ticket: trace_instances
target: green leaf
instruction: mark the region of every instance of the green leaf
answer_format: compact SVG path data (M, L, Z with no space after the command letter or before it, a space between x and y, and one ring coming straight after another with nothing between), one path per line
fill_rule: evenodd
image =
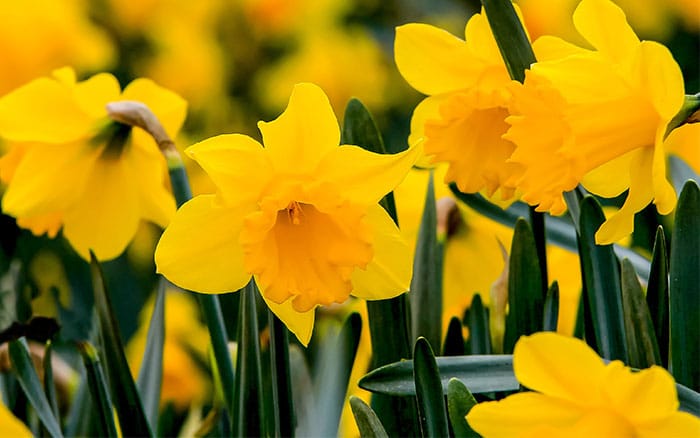
M587 298L586 303L591 312L592 328L595 335L595 342L601 356L606 359L620 359L627 364L628 358L622 304L621 284L618 260L613 251L611 245L596 245L595 240L595 233L606 219L599 204L592 196L587 196L581 201L580 226L580 236L579 241L584 293Z
M453 378L448 381L447 394L448 413L455 438L474 438L480 436L470 427L465 418L471 409L477 402L466 386L459 379Z
M421 429L424 437L445 437L449 436L449 430L440 374L432 349L426 339L421 337L416 342L414 350L414 376Z
M487 393L497 391L510 391L519 389L519 384L513 375L511 355L475 355L469 356L437 357L436 361L442 379L443 391L446 392L449 378L456 378L460 380L475 394ZM374 393L401 396L408 396L415 395L415 386L413 378L413 360L405 360L383 366L368 373L359 382L360 387Z
M545 299L544 306L543 324L542 329L544 331L557 331L559 308L559 289L558 282L554 281L548 291Z
M485 354L492 354L491 337L489 327L489 319L487 310L484 306L480 294L473 295L472 301L467 313L468 315L467 321L469 330L469 336L467 352L474 355Z
M529 214L530 223L535 243L536 250L540 269L540 273L542 281L542 290L546 292L548 283L547 261L546 252L546 240L545 213L539 212L534 209L536 208L530 205Z
M442 247L437 238L437 217L433 178L432 170L429 177L423 212L417 239L413 265L413 274L411 282L409 297L411 304L413 340L419 337L425 337L431 345L441 346L442 310Z
M670 260L670 316L671 368L676 381L696 391L700 390L700 318L700 293L698 293L700 282L700 189L695 181L688 181L681 192L677 206L671 243Z
M101 266L92 252L90 265L93 285L95 308L98 317L100 338L105 358L105 365L112 396L119 419L120 429L124 436L153 436L147 420L123 350L123 344L117 322L112 309L112 305L106 289Z
M87 342L78 342L78 349L83 360L86 371L88 384L92 398L91 411L96 412L99 426L99 434L102 436L115 437L119 436L114 420L114 416L111 397L108 391L105 376L97 352L91 344Z
M296 421L293 402L289 350L289 332L285 324L268 309L268 318L270 330L270 364L272 383L272 403L274 411L274 436L293 436Z
M699 393L679 384L676 384L676 387L680 405L679 410L695 415L696 417L700 417L700 393Z
M522 83L525 78L525 71L536 61L535 56L526 33L510 0L482 0L481 2L485 10L491 29L511 78Z
M240 291L241 295L238 334L238 353L235 380L234 403L234 436L264 436L264 423L265 425L260 350L256 303L257 288L252 278L249 283Z
M508 302L509 310L506 319L506 330L504 338L504 352L511 353L517 340L521 335L528 335L542 330L544 299L545 295L535 240L529 224L523 219L519 219L516 223L511 248L509 267L508 290Z
M314 433L320 436L336 436L337 434L348 385L360 338L362 323L359 313L351 313L343 323L337 335L333 334L327 335L319 352L318 371L314 385L314 389L316 404Z
M669 306L668 260L666 250L666 241L663 230L663 227L659 226L656 233L646 298L654 329L658 343L661 363L666 369L668 366L670 341Z
M9 342L9 355L13 371L28 400L34 409L41 422L48 432L53 437L62 437L61 428L43 391L40 381L29 353L25 338L20 338Z
M452 317L449 322L447 331L443 347L443 356L460 356L465 354L465 342L463 336L463 328L460 319L456 317Z
M43 360L44 384L44 390L53 414L55 418L59 418L59 410L54 381L52 361L53 351L53 343L49 340L46 344Z
M350 406L358 428L361 438L388 438L388 435L376 414L363 400L355 396L351 396L349 399Z
M625 329L629 359L628 366L641 369L661 364L659 350L650 314L645 299L644 292L638 280L636 273L629 260L623 259L621 272L622 278L622 292Z
M159 285L147 335L146 345L137 381L138 389L143 398L144 409L150 425L158 426L158 419L163 372L163 354L165 338L165 295L166 279L160 278Z

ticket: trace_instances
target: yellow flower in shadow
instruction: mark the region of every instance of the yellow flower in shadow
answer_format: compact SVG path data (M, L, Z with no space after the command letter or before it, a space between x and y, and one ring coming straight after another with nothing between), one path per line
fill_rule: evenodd
M472 428L484 437L520 437L553 436L560 437L623 436L653 437L666 436L688 437L700 435L700 420L688 413L678 411L679 403L673 377L663 368L656 366L636 372L617 360L607 364L582 340L544 332L521 337L514 348L513 363L515 375L522 385L534 391L517 393L499 401L481 403L472 408L466 418Z
M48 233L52 237L62 228L63 234L80 256L88 260L90 248L100 260L113 258L122 253L136 232L141 218L165 227L175 209L173 198L165 186L166 163L153 139L145 131L112 121L107 115L106 104L113 101L132 100L142 102L151 108L171 136L176 134L185 117L186 103L180 97L146 79L136 79L122 91L115 77L104 72L78 83L71 68L55 71L54 76L37 79L0 98L0 135L10 143L11 149L0 161L0 178L8 185L2 201L2 211L17 218L18 224L36 234Z
M5 406L4 402L0 398L0 434L7 437L24 438L32 437L33 435L27 426L21 421Z
M180 287L205 293L223 293L239 290L254 277L268 306L304 344L308 344L313 328L315 306L343 302L351 295L366 299L394 298L408 290L412 272L408 249L391 219L377 202L402 180L421 152L420 145L396 155L374 154L356 146L339 146L340 134L337 120L325 94L315 85L306 83L295 86L286 109L274 122L259 122L265 147L248 136L235 134L212 137L186 150L208 173L218 188L216 195L199 195L181 207L162 236L155 253L158 271Z

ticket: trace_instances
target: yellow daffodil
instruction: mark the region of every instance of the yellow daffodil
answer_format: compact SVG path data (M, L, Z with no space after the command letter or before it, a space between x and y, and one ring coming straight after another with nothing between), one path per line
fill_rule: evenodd
M165 227L175 209L173 198L165 187L166 164L153 139L145 131L114 122L107 115L106 104L115 101L130 100L142 102L151 108L171 136L176 134L185 117L186 103L178 96L146 79L136 79L122 91L114 75L102 73L78 83L71 68L55 71L54 76L37 79L0 98L0 135L10 143L12 148L0 162L0 177L8 186L2 201L2 211L17 218L18 224L37 234L47 233L53 237L62 226L63 234L81 257L88 259L90 248L101 259L111 259L121 254L135 234L141 218Z
M155 254L158 271L179 286L204 293L222 293L239 290L254 277L268 306L306 346L311 336L316 306L343 302L351 295L367 299L382 299L399 295L408 289L411 276L411 262L408 249L391 219L377 202L402 180L421 152L419 145L397 155L378 155L350 145L338 146L340 138L337 120L325 94L316 85L306 83L295 85L286 110L275 121L258 123L265 147L250 137L238 134L222 135L205 140L186 150L208 173L218 188L216 195L199 195L181 207L162 236Z
M582 341L553 333L537 333L522 337L516 344L513 356L514 372L520 383L536 392L517 393L499 401L478 404L467 414L467 420L472 428L485 437L534 437L538 436L571 437L615 436L620 437L685 437L700 436L700 420L691 414L678 411L679 403L673 377L664 369L657 366L636 372L616 360L606 365L600 357Z
M523 192L523 199L540 210L560 215L566 208L562 194L582 182L589 191L604 197L614 197L629 189L626 201L620 210L604 223L595 236L598 243L611 243L632 232L634 214L653 201L661 214L667 214L675 207L676 197L673 188L666 179L664 137L668 123L681 107L684 97L683 75L668 49L655 42L639 40L627 23L623 12L609 0L582 0L573 17L577 30L596 50L581 49L555 37L541 37L534 45L540 59L528 73L524 87L514 86L513 115L507 120L512 126L504 137L518 145L509 161L521 167L511 182Z
M4 402L0 398L0 433L2 436L19 438L32 437L33 435L27 426L21 421L5 406Z
M510 177L512 165L506 162L516 146L501 136L509 129L504 119L509 115L508 106L511 94L508 85L511 81L485 15L476 13L467 23L465 31L466 40L462 40L441 29L429 25L412 23L396 28L395 59L399 71L412 87L428 96L415 108L411 122L410 142L425 136L425 151L436 162L449 162L449 168L445 178L446 182L455 181L461 191L472 193L484 190L491 197L500 187L502 199L510 199L514 193L513 188L503 185Z

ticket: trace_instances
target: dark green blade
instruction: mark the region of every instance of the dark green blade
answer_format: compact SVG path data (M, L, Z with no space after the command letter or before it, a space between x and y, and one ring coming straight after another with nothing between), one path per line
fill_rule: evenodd
M432 349L425 338L418 338L414 350L414 376L421 429L424 437L448 437L449 430L445 402L440 375Z

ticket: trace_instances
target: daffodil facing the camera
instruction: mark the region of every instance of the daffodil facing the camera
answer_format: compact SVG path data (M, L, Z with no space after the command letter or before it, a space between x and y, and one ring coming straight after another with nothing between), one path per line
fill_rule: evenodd
M684 100L684 87L681 71L667 48L652 41L640 41L626 21L624 13L609 0L583 0L576 9L573 20L577 30L596 50L580 48L555 37L543 37L533 44L540 60L530 68L523 87L514 84L513 115L506 120L512 126L504 137L517 145L509 162L521 168L510 182L522 191L522 199L542 210L561 215L566 208L562 194L582 183L589 191L604 197L615 197L628 190L627 198L621 209L604 223L595 236L599 244L612 243L632 232L634 214L653 201L661 214L669 214L675 206L676 195L666 176L665 136L668 124L680 109Z
M646 437L687 437L700 435L700 419L688 413L680 412L676 387L672 376L663 368L656 366L636 372L617 360L606 364L584 341L553 333L543 332L520 338L513 351L513 366L516 377L521 384L536 392L523 392L511 395L499 401L479 403L467 414L467 420L472 428L484 437L533 437L538 436L585 437L589 436Z
M389 216L377 203L381 198L399 184L420 154L420 144L396 155L374 154L354 145L341 145L337 120L324 92L316 85L304 83L294 87L287 109L275 121L258 123L265 146L245 135L233 134L210 138L188 148L186 152L204 168L219 189L215 195L199 195L182 206L160 239L155 255L157 270L178 286L203 293L224 293L239 290L254 277L268 306L305 345L310 341L314 320L314 310L317 306L343 302L351 295L370 300L394 297L408 291L412 266L409 250Z
M64 236L81 256L88 260L91 249L100 260L112 259L122 253L135 234L141 218L165 227L175 210L174 199L165 186L166 163L154 140L143 130L116 122L108 116L107 103L121 101L137 101L149 106L170 136L176 135L185 117L187 103L175 94L146 79L136 79L122 91L116 77L103 72L78 83L71 68L54 71L53 77L38 78L0 98L0 136L10 144L10 150L0 161L0 178L8 185L2 201L2 211L17 218L18 224L37 234L46 233L53 238L62 227Z

